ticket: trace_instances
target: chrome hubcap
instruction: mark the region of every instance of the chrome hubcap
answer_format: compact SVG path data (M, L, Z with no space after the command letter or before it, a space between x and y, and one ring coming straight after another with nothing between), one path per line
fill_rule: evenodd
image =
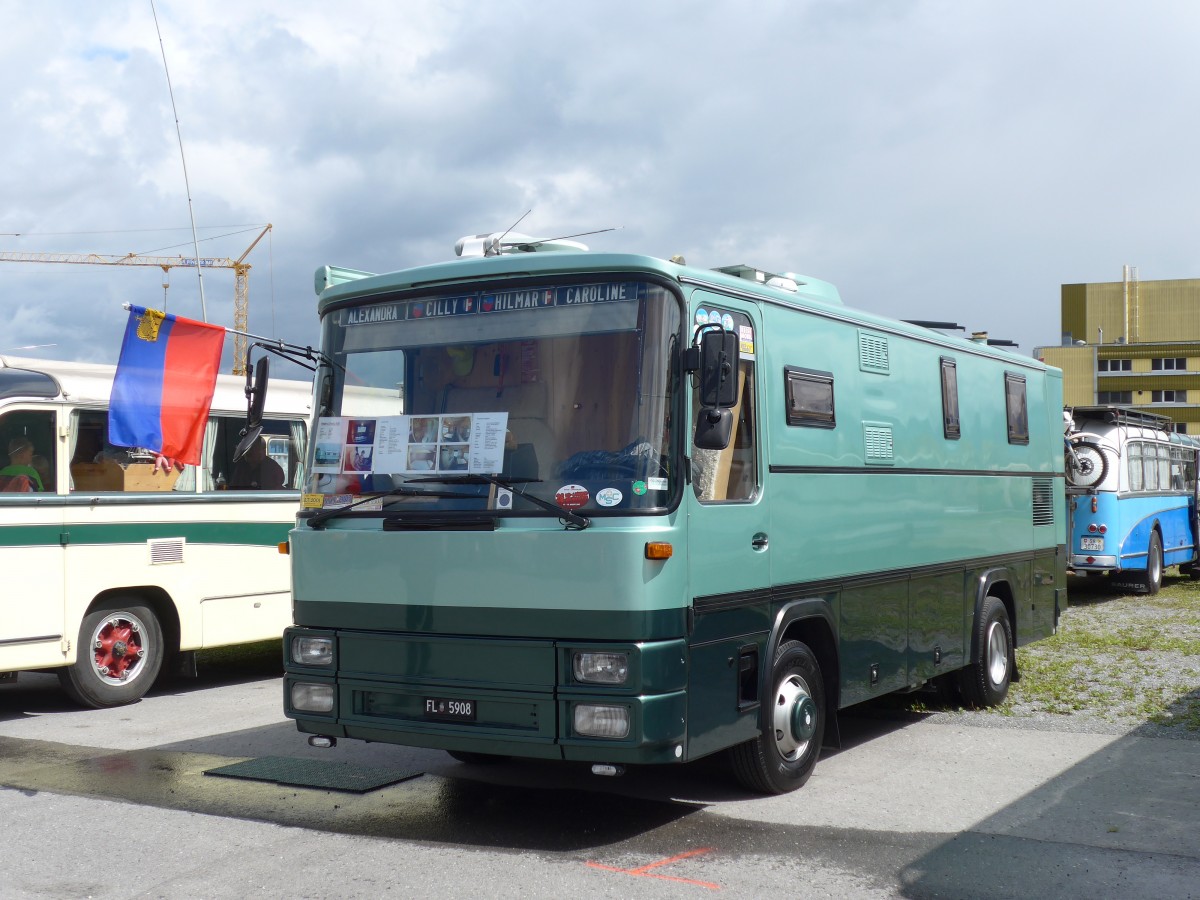
M816 729L818 712L806 682L800 676L793 674L784 679L777 687L773 711L772 723L777 750L785 760L794 761L805 753Z
M1008 645L1004 629L1000 622L992 622L989 626L987 634L987 667L990 680L993 685L1001 685L1005 680L1008 670L1009 658Z

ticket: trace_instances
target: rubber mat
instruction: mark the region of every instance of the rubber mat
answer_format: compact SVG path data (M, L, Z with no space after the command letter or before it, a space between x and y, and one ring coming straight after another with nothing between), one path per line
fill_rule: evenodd
M363 793L417 777L424 773L377 768L347 763L284 757L262 757L205 770L206 775L271 782L294 786L359 793Z

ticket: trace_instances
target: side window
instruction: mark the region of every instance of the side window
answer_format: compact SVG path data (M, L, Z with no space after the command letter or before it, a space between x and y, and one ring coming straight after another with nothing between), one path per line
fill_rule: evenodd
M51 410L13 410L0 418L0 493L16 493L57 492L55 456L56 413Z
M1130 492L1136 492L1144 490L1144 483L1142 457L1142 442L1131 442L1126 445L1127 472Z
M1009 443L1018 444L1029 444L1028 414L1026 394L1026 381L1024 376L1013 373L1005 373L1005 386L1008 438Z
M833 373L785 366L785 388L787 420L788 425L831 428L836 426Z
M693 488L699 500L718 502L745 501L753 498L756 492L758 479L756 434L757 424L757 399L755 389L755 366L753 358L742 356L738 375L738 404L733 408L734 426L730 446L723 450L707 450L691 446ZM699 413L698 388L693 393L693 408Z
M1157 476L1156 481L1158 490L1169 490L1171 485L1170 478L1170 460L1169 448L1167 445L1159 444L1156 445L1157 465Z
M1184 464L1185 458L1185 452L1182 447L1174 446L1169 447L1170 459L1170 479L1171 489L1175 491L1180 491L1185 489Z
M147 450L114 446L108 442L108 415L106 410L75 410L71 415L69 454L70 489L71 493L193 491L195 484L195 466L175 466L159 463L157 455Z
M305 446L304 422L264 418L262 434L240 461L232 461L245 423L244 416L210 416L206 434L204 457L208 464L204 471L201 489L205 491L220 490L274 490L295 489L302 483Z
M1157 458L1155 444L1145 443L1142 447L1143 477L1143 491L1153 491L1159 488L1157 476Z
M956 440L961 437L956 367L956 361L947 357L940 357L944 435L946 439Z

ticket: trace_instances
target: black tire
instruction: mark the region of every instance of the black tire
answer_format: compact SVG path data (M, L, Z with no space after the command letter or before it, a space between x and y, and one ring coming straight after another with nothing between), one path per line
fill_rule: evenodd
M962 669L959 674L959 686L965 706L975 708L994 707L1003 703L1007 695L1015 665L1014 644L1009 616L1003 602L997 596L989 595L985 599L975 626L976 655L972 664Z
M1147 554L1146 569L1140 579L1140 585L1145 592L1150 595L1157 594L1161 588L1163 573L1163 555L1161 539L1156 530L1151 533Z
M1073 443L1074 460L1069 453L1067 457L1066 478L1074 486L1086 488L1095 486L1103 481L1107 473L1108 463L1107 458L1099 446L1086 442Z
M482 765L491 765L509 760L509 756L475 752L447 750L448 755L460 762L469 764Z
M768 794L783 794L800 788L811 775L820 753L824 733L826 713L824 684L817 658L808 646L798 641L787 641L778 648L771 670L767 675L762 707L762 733L757 737L731 748L729 754L734 774L743 787L756 792Z
M161 627L153 611L147 606L134 603L114 605L94 610L83 618L80 629L77 659L75 665L57 670L64 690L78 703L95 708L118 706L138 701L153 685L164 660L164 646Z

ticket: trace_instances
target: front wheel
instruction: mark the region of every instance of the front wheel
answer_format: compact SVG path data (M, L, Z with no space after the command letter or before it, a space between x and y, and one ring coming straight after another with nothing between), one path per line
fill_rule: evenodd
M1145 592L1151 595L1157 594L1161 588L1163 572L1163 555L1161 539L1157 531L1152 531L1149 543L1147 556L1146 569L1141 579L1141 585Z
M817 762L822 742L826 716L824 686L818 662L810 647L799 641L789 641L780 645L767 680L768 690L764 697L763 730L759 736L729 749L734 775L745 788L761 793L781 794L796 790L808 780Z
M975 624L977 653L974 662L960 671L959 685L965 705L975 708L992 707L1002 704L1007 696L1014 665L1014 646L1009 616L1003 603L998 597L990 595L985 598L978 620Z
M96 708L110 707L131 703L141 698L151 687L162 665L164 654L162 631L154 612L143 604L112 606L95 610L84 617L80 630L77 662L72 666L59 670L59 679L66 692L80 704Z

